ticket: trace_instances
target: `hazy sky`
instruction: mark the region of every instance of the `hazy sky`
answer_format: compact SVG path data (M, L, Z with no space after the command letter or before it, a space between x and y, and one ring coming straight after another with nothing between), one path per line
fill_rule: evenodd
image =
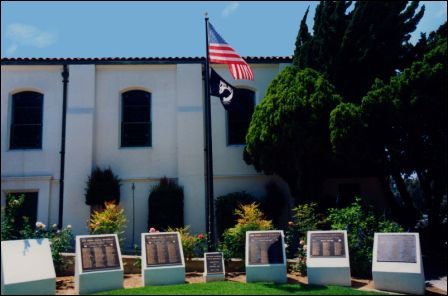
M212 24L223 37L242 56L281 56L292 55L299 23L307 7L311 6L307 24L312 29L314 10L318 2L273 2L216 1L176 2L120 2L87 2L1 1L1 57L134 57L205 56L205 36L204 11L208 12ZM425 14L413 36L414 42L421 32L430 32L447 20L447 2L421 1L426 7Z

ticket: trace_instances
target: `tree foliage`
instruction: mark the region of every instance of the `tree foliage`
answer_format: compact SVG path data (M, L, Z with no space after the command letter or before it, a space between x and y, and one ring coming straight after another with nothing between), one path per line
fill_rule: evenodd
M303 190L304 195L312 191L312 188L306 188L307 182L302 177L303 171L312 172L305 177L313 178L320 175L328 162L331 152L329 137L329 115L331 110L341 102L341 97L337 95L333 86L319 73L311 69L299 70L295 67L287 67L271 82L264 99L256 108L251 121L246 138L246 145L244 151L244 159L249 164L253 164L257 170L270 174L275 173L282 177L288 184L293 195L297 195L299 187Z
M335 85L337 91L349 102L359 102L362 97L369 89L376 78L387 79L394 74L396 69L402 68L403 64L409 60L410 51L413 47L409 43L410 33L414 31L424 12L424 6L418 9L419 1L389 1L385 2L373 1L356 1L353 10L349 11L352 1L322 1L316 8L314 20L313 34L309 33L305 22L308 14L308 9L301 22L299 31L296 41L296 48L293 59L294 64L302 68L310 67L324 73L331 83Z
M428 213L430 223L441 224L446 217L446 205L442 202L447 193L447 168L446 143L447 139L446 92L447 70L447 57L446 22L436 34L432 33L430 41L424 45L427 51L422 60L413 62L411 66L392 78L386 83L381 80L376 80L371 89L363 98L360 105L350 104L339 106L332 112L330 123L332 144L336 152L348 154L352 157L369 157L377 160L378 164L385 169L384 174L392 176L399 192L402 212L405 224L409 226L415 225L417 214ZM415 173L419 179L426 207L417 208L408 191L406 179ZM360 155L360 150L364 155Z

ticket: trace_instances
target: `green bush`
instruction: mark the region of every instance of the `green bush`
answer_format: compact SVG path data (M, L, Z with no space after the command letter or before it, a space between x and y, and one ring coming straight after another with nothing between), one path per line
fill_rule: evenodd
M184 254L184 256L187 260L191 260L191 258L196 257L203 257L205 252L207 252L207 235L200 233L196 235L193 235L189 233L190 226L187 226L183 228L168 228L166 232L179 232L181 239L182 246Z
M318 212L318 207L317 203L313 202L314 203L303 204L299 205L292 210L293 221L289 222L288 228L286 232L287 256L290 258L297 256L297 251L300 251L299 241L303 241L306 243L307 232L310 231L323 229L327 229L325 222L324 216Z
M183 228L184 224L184 197L183 188L177 185L174 181L165 177L160 180L160 183L151 188L151 192L148 199L148 229L153 228L165 230L169 227L176 228Z
M91 175L90 175L86 184L85 193L85 204L92 206L103 206L107 202L113 202L118 205L120 201L120 188L121 182L119 178L114 174L110 168L103 170L97 167L93 171Z
M271 220L266 220L264 215L257 204L253 203L249 205L240 205L239 209L235 210L235 214L237 217L237 224L232 228L226 230L223 235L223 240L219 246L219 250L223 252L226 260L230 260L230 258L242 258L244 261L245 255L245 247L246 233L247 231L264 230L269 230L273 229Z
M6 205L1 211L1 240L9 240L20 239L20 231L23 229L17 229L15 225L18 219L22 219L23 223L22 224L26 227L30 227L27 222L27 217L17 217L17 213L23 205L25 196L23 194L18 196L10 195L12 194L6 194Z
M248 205L257 201L256 197L244 191L238 192L231 193L221 196L216 199L215 209L216 215L216 225L217 233L218 237L221 237L225 230L230 228L234 226L238 218L235 211L241 205Z
M350 253L350 263L352 275L362 277L371 277L372 255L374 232L400 232L404 230L401 226L394 222L381 217L376 216L374 212L371 208L363 208L361 205L361 198L356 198L354 202L349 206L345 208L335 208L329 209L328 222L332 230L347 230L348 238L348 242Z
M18 197L8 194L6 198L7 206L2 210L1 221L1 240L37 239L47 238L50 241L52 256L54 264L57 269L64 267L64 262L61 253L69 250L73 236L71 226L69 225L65 228L59 230L56 224L54 224L49 228L41 222L36 222L36 226L29 224L29 217L17 217L17 213L24 203L24 195L19 195ZM15 222L18 219L24 220L20 228L16 228Z
M121 248L124 244L124 228L125 230L127 220L123 209L119 207L112 202L105 202L105 209L101 211L94 211L91 216L90 220L88 224L89 234L117 234Z

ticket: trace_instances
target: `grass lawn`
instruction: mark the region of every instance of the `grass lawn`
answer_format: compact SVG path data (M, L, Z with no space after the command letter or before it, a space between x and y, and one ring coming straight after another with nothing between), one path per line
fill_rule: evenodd
M286 284L258 283L242 283L225 281L223 282L202 283L166 286L153 286L140 288L124 289L106 292L98 293L98 295L382 295L379 293L362 291L350 288L334 286L318 286L294 284Z

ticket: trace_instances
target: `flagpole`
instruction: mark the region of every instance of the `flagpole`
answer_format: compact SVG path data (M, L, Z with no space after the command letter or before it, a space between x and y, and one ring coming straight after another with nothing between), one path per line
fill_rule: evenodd
M206 55L204 71L204 75L205 81L204 85L205 89L204 108L204 120L205 132L204 143L205 179L206 207L206 228L208 240L208 250L211 251L215 249L215 236L214 205L213 182L213 174L212 141L211 118L210 90L209 85L209 55L208 32L208 14L206 11L205 16L206 50Z

